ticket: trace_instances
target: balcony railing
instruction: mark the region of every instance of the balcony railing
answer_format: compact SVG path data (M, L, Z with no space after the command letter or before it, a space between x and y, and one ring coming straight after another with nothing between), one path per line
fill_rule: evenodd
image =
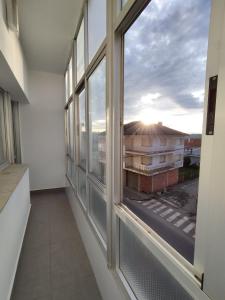
M176 168L179 168L183 166L183 161L169 161L171 162L167 162L155 165L145 165L138 163L131 163L133 164L126 163L124 167L129 169L140 170L141 172L149 174L159 172L165 170Z
M184 147L180 145L175 145L171 146L156 146L152 147L134 146L129 146L123 147L123 149L124 153L129 152L133 152L146 154L151 155L157 155L165 153L183 153L184 151Z

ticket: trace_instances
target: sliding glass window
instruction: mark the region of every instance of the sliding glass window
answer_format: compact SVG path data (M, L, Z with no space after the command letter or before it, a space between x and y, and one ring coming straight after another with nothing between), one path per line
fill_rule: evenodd
M105 184L106 180L106 116L106 59L104 58L99 64L91 75L88 81L88 85L89 91L88 90L89 100L89 132L90 154L90 173L94 175L94 177L102 183Z
M69 96L70 98L73 92L73 70L72 63L72 59L71 57L68 67L68 88Z
M92 62L91 61L101 45L106 36L106 0L89 0L88 3L88 50L89 62Z
M77 68L76 66L77 72L77 83L79 82L84 73L85 64L84 61L84 20L82 20L78 34L76 42L76 48L77 46L76 54Z
M78 163L79 165L78 186L78 195L81 201L85 208L87 207L87 193L86 188L87 190L86 184L87 180L86 180L87 158L87 152L88 154L87 148L88 142L87 144L88 139L87 134L86 113L85 88L78 96L78 110L79 126L78 124L79 131L78 135L79 139L79 159Z
M107 241L106 232L106 202L102 193L94 184L90 182L89 184L90 204L90 215L93 222L97 229L97 231L100 235L100 237L102 240L104 246L106 247L106 239Z
M87 134L86 115L86 107L85 94L85 90L83 90L79 95L78 101L79 111L79 166L85 170L86 170L87 156Z
M74 186L75 186L76 182L75 181L75 169L74 160L75 156L74 141L74 103L72 100L68 105L67 109L66 110L66 129L67 149L67 175L71 181Z
M4 119L3 102L3 96L0 90L0 166L4 163L6 159L5 156L4 145L5 139L4 134L5 136L4 125Z
M184 2L179 0L159 1L152 0L124 35L124 96L123 131L123 203L136 215L149 226L162 238L174 248L187 260L192 263L194 258L195 234L197 211L202 129L208 34L210 11L210 1L197 1L189 0Z

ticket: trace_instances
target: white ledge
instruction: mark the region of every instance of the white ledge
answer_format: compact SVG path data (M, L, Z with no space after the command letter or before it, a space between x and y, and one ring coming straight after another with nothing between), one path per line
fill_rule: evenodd
M4 207L10 198L10 197L15 190L18 184L22 178L24 174L28 168L26 165L17 164L19 165L13 164L15 165L10 165L0 172L0 212Z

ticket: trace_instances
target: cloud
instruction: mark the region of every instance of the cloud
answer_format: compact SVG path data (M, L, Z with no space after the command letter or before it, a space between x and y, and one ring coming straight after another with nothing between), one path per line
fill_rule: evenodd
M137 115L137 106L142 110L150 105L155 108L170 112L175 107L179 107L187 113L191 113L194 111L202 112L203 107L206 61L208 41L208 33L210 9L210 0L189 0L185 1L179 0L169 0L165 1L153 0L151 2L138 18L125 35L125 118L130 120ZM151 96L158 95L155 98Z

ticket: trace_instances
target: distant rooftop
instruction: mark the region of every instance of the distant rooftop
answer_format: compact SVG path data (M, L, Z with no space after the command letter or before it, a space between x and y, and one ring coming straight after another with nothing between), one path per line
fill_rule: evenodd
M181 132L165 126L160 122L157 124L144 125L141 121L134 121L124 125L124 135L149 135L162 136L166 135L179 136L187 136L188 134Z

